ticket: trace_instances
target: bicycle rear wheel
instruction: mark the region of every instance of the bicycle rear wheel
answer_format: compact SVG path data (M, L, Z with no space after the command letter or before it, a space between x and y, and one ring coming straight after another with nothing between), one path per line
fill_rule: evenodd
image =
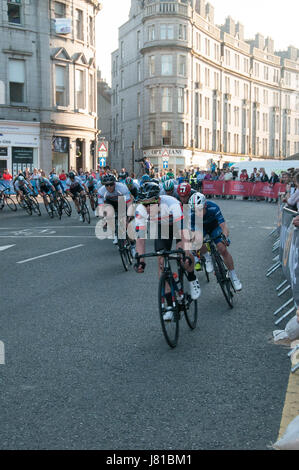
M5 196L4 200L6 204L11 211L16 212L17 210L17 206L10 196Z
M173 283L173 278L171 278L169 274L163 273L160 279L159 284L158 294L159 312L160 318L163 334L165 338L167 343L170 347L174 349L177 345L179 334L179 314L178 303L175 295L175 291ZM173 299L172 311L173 313L173 319L170 321L165 321L164 316L167 311L168 305L166 297L166 287L170 286L172 291Z
M203 255L200 259L200 261L203 267L204 273L205 271L206 278L208 283L210 282L209 273L207 272L206 265L206 261L204 256Z
M61 198L62 203L62 207L65 213L68 217L70 217L72 213L72 208L68 200L64 197Z
M218 252L214 254L214 261L215 259L214 265L216 277L227 303L232 310L234 307L234 291L231 280L230 280L227 268L226 268L222 259Z
M193 330L196 328L198 319L198 310L197 299L196 301L192 300L191 296L190 295L185 293L184 284L184 276L183 272L181 272L180 277L180 281L181 287L184 293L183 306L184 313L185 315L186 321L190 329Z
M41 212L40 209L39 204L34 196L29 196L30 201L31 205L32 211L33 212L39 216L41 216Z

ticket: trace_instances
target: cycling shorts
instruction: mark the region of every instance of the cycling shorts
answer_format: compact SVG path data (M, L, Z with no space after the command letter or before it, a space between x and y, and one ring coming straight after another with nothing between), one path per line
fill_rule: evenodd
M207 234L208 235L212 238L216 240L213 241L217 244L223 242L222 240L222 236L223 232L221 227L218 225L217 227L211 230L207 229L204 226L203 232L204 238Z

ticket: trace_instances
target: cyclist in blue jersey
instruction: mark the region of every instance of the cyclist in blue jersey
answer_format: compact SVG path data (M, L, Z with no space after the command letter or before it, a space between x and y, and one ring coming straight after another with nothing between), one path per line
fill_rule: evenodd
M203 211L203 235L210 235L214 240L217 246L217 248L225 263L230 273L230 276L236 291L242 291L242 285L235 271L233 259L227 248L230 244L229 235L229 230L219 206L215 203L211 201L207 201L205 196L200 193L196 193L189 199L189 206L191 209L191 231L194 232L198 229L195 224L195 212L197 208L201 208ZM213 269L213 266L211 257L205 245L203 245L201 249L201 254L205 256L207 271L212 273ZM226 240L223 240L223 234Z
M38 193L43 199L46 208L49 204L49 201L47 197L47 195L55 197L55 191L56 191L53 185L49 180L43 176L40 176L36 181L36 186Z

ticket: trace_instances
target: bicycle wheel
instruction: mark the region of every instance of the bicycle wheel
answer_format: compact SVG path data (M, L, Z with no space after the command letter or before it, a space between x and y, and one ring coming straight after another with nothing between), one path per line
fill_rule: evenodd
M26 199L28 198L26 196L23 201L24 206L23 207L30 216L32 215L32 208L30 200Z
M198 310L197 299L196 301L192 300L191 296L190 295L185 293L184 284L184 273L183 270L180 274L180 279L181 289L184 291L183 308L187 324L191 330L195 329L197 325L198 315Z
M35 198L33 196L29 196L29 199L31 204L32 212L33 212L39 216L41 216L41 213L39 205Z
M66 198L64 197L61 198L62 204L62 208L67 216L70 217L72 213L72 208L70 204Z
M126 243L126 247L128 260L130 265L132 265L133 261L133 257L131 249L131 244L129 240L127 238Z
M26 210L26 203L25 203L23 198L23 201L19 195L18 193L17 195L17 200L18 204L20 207L21 208L25 210Z
M214 260L214 265L216 277L227 303L232 310L234 307L233 299L234 295L234 291L231 280L230 280L227 268L226 268L220 255L217 251L212 257Z
M125 245L124 240L118 240L118 245L119 251L123 266L126 272L127 270L128 272L129 264L128 255L127 250Z
M179 334L179 314L178 303L176 298L175 293L173 282L173 278L167 273L163 273L160 279L159 284L158 294L159 312L160 318L163 334L165 338L167 343L171 348L175 348L177 345ZM164 316L167 311L168 306L167 301L165 294L167 285L170 285L173 292L174 299L172 308L173 314L173 319L170 321L165 321Z
M206 277L208 283L210 282L209 273L207 272L206 265L206 261L204 256L203 255L200 259L200 261L203 267Z
M90 223L90 215L89 211L85 202L84 202L81 207L81 214L83 218L83 222L85 222L86 221L89 225Z
M5 196L4 199L5 202L8 207L11 211L16 212L17 210L17 206L10 196Z

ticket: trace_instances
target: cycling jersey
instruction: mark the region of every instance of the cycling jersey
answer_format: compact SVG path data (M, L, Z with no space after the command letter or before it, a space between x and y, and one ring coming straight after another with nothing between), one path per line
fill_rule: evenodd
M83 184L81 180L78 176L75 176L74 180L71 180L69 177L66 181L66 188L67 190L71 190L72 192L76 192L84 190L84 188Z
M159 210L157 214L148 215L146 208L141 204L137 205L135 213L135 226L136 232L145 232L147 227L147 221L160 223L172 225L177 222L181 221L183 218L183 213L179 202L174 198L169 196L162 195L160 198Z
M56 181L58 180L52 180L50 177L50 182L54 187L57 192L60 188L63 193L64 191L64 189L62 184L60 180Z
M49 192L53 192L53 186L47 178L44 178L43 182L39 182L41 181L39 180L36 181L36 185L39 192L40 191L45 193Z
M160 196L167 196L177 198L175 199L179 200L179 196L177 192L177 185L176 187L175 185L174 190L171 196L168 195L163 187L162 188L160 192Z
M131 201L131 195L126 185L121 183L116 182L115 187L113 192L109 192L107 189L104 185L98 189L98 206L102 206L106 203L113 205L113 206L117 211L118 198L122 196L125 197L126 204L128 205Z
M94 178L92 181L88 180L87 180L85 184L89 192L90 193L91 193L98 189L97 188L98 183L96 179Z
M219 207L216 203L210 201L206 201L206 212L203 218L203 235L209 235L215 239L216 244L222 241L221 234L222 236L222 229L219 225L225 222L225 220ZM192 211L191 216L191 231L195 231L199 229L195 222L195 213L196 212Z
M25 179L21 184L21 182L17 180L14 184L14 187L16 191L21 191L26 194L28 193L30 189L29 186L28 182Z
M129 190L134 199L136 199L138 193L139 187L135 182L131 187L128 187Z

